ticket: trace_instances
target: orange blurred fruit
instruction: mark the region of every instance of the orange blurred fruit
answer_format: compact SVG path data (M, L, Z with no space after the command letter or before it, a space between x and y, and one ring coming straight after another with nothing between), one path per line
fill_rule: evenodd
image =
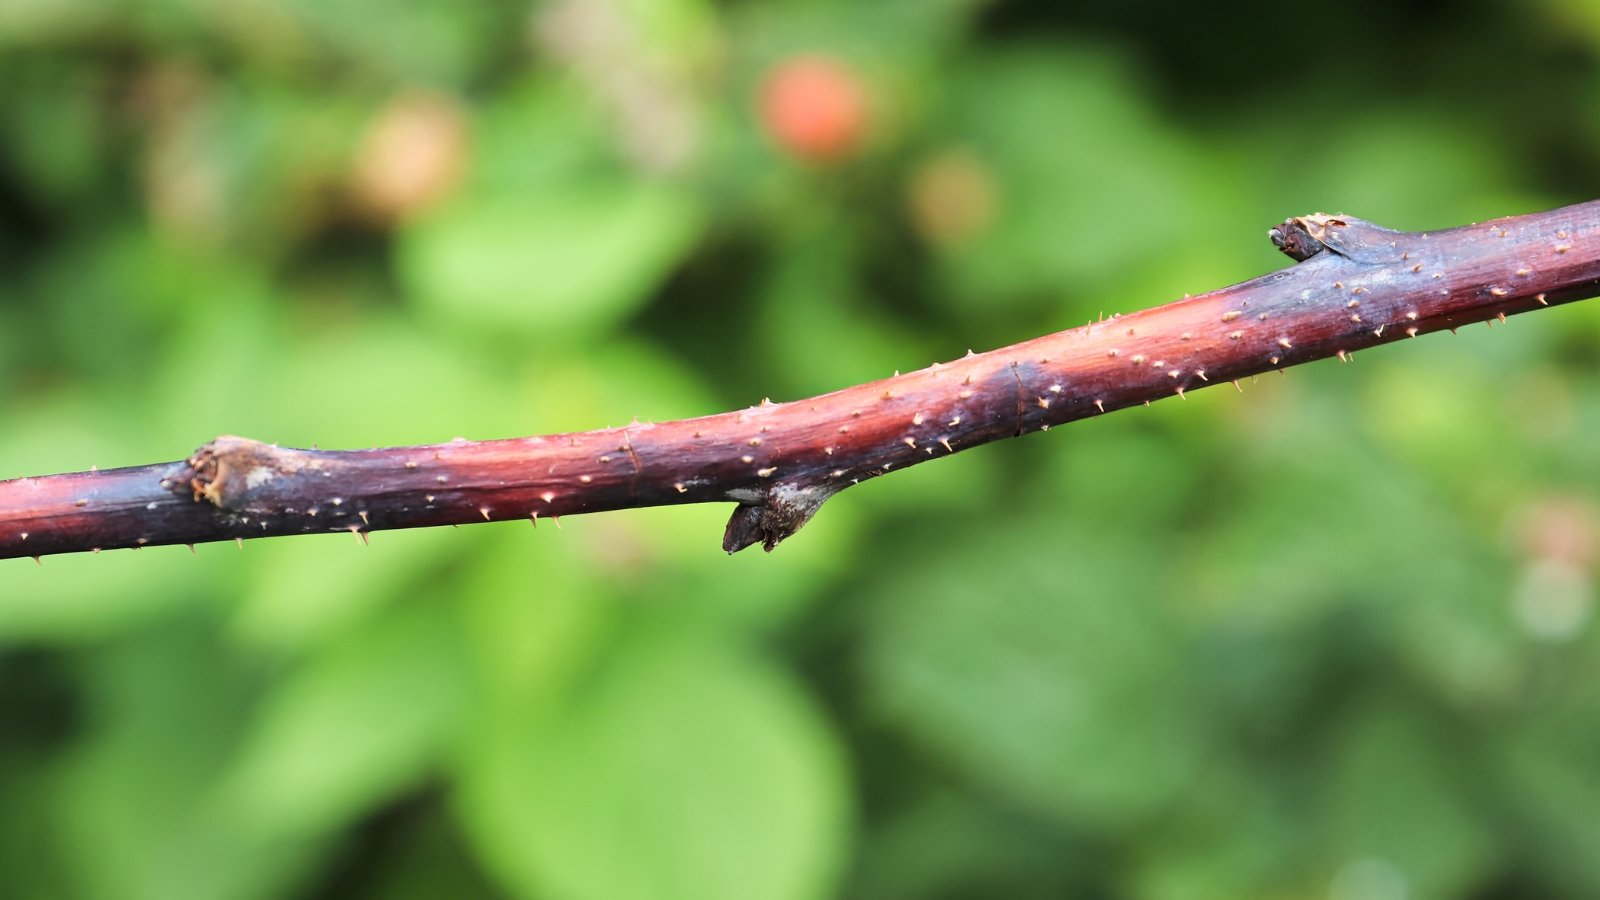
M758 101L758 109L764 130L776 145L791 155L808 162L827 163L844 159L858 150L865 140L870 114L864 83L853 69L835 58L814 55L792 57L776 65L764 78Z

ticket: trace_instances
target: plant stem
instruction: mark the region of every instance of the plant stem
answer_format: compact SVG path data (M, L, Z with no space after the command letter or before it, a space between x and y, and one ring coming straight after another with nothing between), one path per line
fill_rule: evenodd
M759 542L768 550L800 528L833 493L870 478L971 447L1266 372L1424 334L1588 297L1600 291L1600 201L1436 232L1395 232L1349 216L1292 217L1269 235L1297 264L1231 287L805 400L759 406L702 418L516 439L349 451L290 450L239 437L218 437L182 462L0 481L0 558L334 531L369 531L514 519L554 519L563 515L678 503L736 502L723 542L730 553Z

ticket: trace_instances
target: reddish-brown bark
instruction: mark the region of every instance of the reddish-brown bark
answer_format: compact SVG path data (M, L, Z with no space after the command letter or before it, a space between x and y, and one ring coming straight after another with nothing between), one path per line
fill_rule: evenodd
M1298 264L1231 287L813 398L693 419L542 437L349 451L290 450L235 437L217 438L184 462L0 481L0 558L333 531L357 532L511 519L534 519L652 505L704 502L737 502L723 542L729 552L760 542L769 550L804 524L829 496L862 480L975 446L1220 383L1431 332L1580 299L1600 292L1600 201L1437 232L1395 232L1342 215L1298 217L1272 230L1271 237Z

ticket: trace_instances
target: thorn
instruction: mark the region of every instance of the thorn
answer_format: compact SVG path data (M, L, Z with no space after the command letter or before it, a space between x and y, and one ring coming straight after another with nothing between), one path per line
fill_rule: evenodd
M532 511L529 516L531 525L535 529L537 529L537 521L538 515L537 511Z
M676 491L681 494L687 492L687 488L685 484L681 482L676 482L673 486Z
M1204 369L1197 369L1194 374L1203 381L1210 381L1207 377Z
M1181 375L1181 371L1177 369L1173 369L1168 371L1169 378L1176 379Z
M1185 392L1184 388L1180 386L1175 389L1176 393L1180 399L1186 399Z
M244 543L242 537L237 537L236 535L235 540L237 546L241 551L244 547Z
M192 555L197 556L197 552L195 544L191 543L186 544Z
M919 426L923 424L923 415L919 410L914 416L912 422L913 426Z
M1358 314L1352 314L1348 319L1353 323L1361 323L1363 318Z
M552 515L551 520L559 530L562 530L562 527L560 523L559 516Z
M358 526L351 525L348 530L359 539L364 546L369 546L370 544L368 537Z
M1510 292L1500 287L1493 287L1495 288L1490 288L1489 293L1495 297L1504 297Z
M1062 392L1062 386L1059 384L1054 384L1048 389L1050 393L1058 394Z
M823 449L826 455L830 456L834 455L834 448L830 446Z
M1341 349L1337 351L1337 356L1341 362L1348 363L1349 360L1345 351Z
M776 472L776 467L768 467L757 470L758 477L767 478Z
M479 507L479 511L485 521L489 521L490 517L490 509L487 507Z
M910 436L905 437L901 440L909 447L916 448L916 443L915 438Z
M1238 392L1242 394L1242 387L1238 379L1235 379L1231 382Z
M363 510L358 512L358 515L361 519L364 525L370 525L370 523L367 511Z
M580 483L587 484L592 483L592 476L586 474L579 476Z
M1418 312L1415 310L1409 310L1405 315L1408 320L1412 321L1416 321L1419 316Z
M961 416L954 416L948 423L948 427L953 427L958 426L961 422Z
M42 567L42 557L37 555L31 557L38 566Z
M942 445L946 450L948 452L953 452L953 449L947 439L942 437L938 439L938 443Z
M1278 338L1277 344L1284 349L1289 349L1293 346L1290 340L1286 337Z
M1102 399L1097 399L1093 401L1100 413L1104 413L1105 411Z
M1120 349L1112 348L1107 351L1107 356L1113 358L1117 357L1120 353Z
M1416 337L1418 333L1418 329L1415 326L1406 328L1406 333L1408 337Z
M1228 334L1228 339L1236 341L1242 339L1243 335L1243 331L1233 331Z
M969 385L973 383L973 378L969 373L963 380L962 385ZM970 350L969 353L970 356Z
M1496 314L1498 319L1503 325L1507 322L1507 318L1505 312L1500 312Z
M1050 400L1044 397L1036 398L1038 404L1041 408L1048 409L1050 405Z
M1278 365L1280 358L1277 356L1273 356L1269 358L1272 365Z
M30 535L30 532L21 532L20 537L22 541L27 541Z
M1545 293L1538 293L1535 298L1541 305L1548 306Z
M1143 405L1147 408L1150 407L1151 403L1149 400L1145 400Z
M1375 335L1381 337L1385 328L1388 327L1385 325L1381 325L1373 331Z
M540 498L543 502L548 503L552 502L555 497L554 492L546 491L540 495Z
M1231 310L1222 314L1221 321L1224 322L1229 322L1242 317L1243 312L1238 310Z

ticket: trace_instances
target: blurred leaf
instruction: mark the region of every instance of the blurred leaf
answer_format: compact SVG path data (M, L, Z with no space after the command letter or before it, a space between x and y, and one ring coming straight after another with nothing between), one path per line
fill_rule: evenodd
M594 334L638 307L696 240L703 213L692 195L672 185L596 163L582 151L595 152L603 140L591 121L593 114L561 91L525 91L484 112L477 130L482 162L473 186L462 198L409 227L401 238L400 270L409 291L429 310L450 320L494 329L517 328L522 336L546 343Z
M909 735L958 765L969 780L1077 826L1107 832L1131 827L1172 800L1189 776L1204 739L1193 733L1180 645L1150 604L1151 569L1104 565L1110 551L1104 533L1030 512L1018 512L1010 523L965 535L960 547L873 582L865 593L873 603L864 673L877 706ZM1050 553L1042 553L1023 536L1046 531L1053 535Z
M484 860L518 896L567 898L654 897L719 898L795 898L827 896L836 877L847 816L844 779L836 745L791 682L781 674L701 640L658 631L612 648L612 660L559 709L514 720L503 710L463 776L462 813Z
M1471 896L1495 866L1499 837L1483 818L1487 811L1476 808L1469 790L1478 773L1454 763L1453 736L1435 726L1408 705L1375 701L1358 710L1332 751L1331 767L1321 784L1317 816L1325 842L1322 855L1332 871L1360 860L1373 860L1393 869L1404 882L1406 893L1421 896Z
M635 307L682 252L693 232L694 209L684 196L666 187L639 185L553 187L537 196L483 200L458 205L412 230L406 245L407 276L419 298L452 317L485 325L535 329L545 337L586 332L608 324Z
M383 622L315 652L265 698L221 791L228 809L251 829L276 837L306 838L321 835L350 822L400 790L415 785L439 755L464 704L469 688L461 638L445 606L414 597L409 606L396 610Z
M77 896L121 900L245 900L280 896L300 880L324 849L306 842L283 843L232 827L212 801L217 776L230 750L231 737L249 697L238 672L197 629L174 623L117 647L100 650L85 664L93 723L88 734L63 761L50 819L73 860Z

